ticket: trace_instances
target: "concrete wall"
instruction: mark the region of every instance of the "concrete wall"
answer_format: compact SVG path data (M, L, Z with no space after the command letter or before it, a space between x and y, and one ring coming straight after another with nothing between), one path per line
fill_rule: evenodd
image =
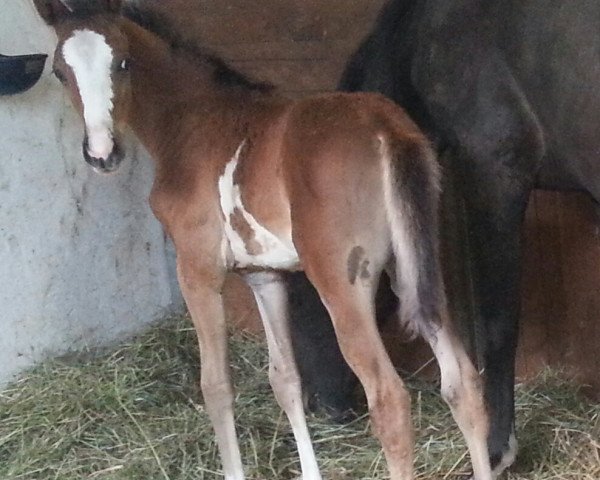
M82 125L57 81L50 74L51 62L50 58L42 79L32 90L17 96L0 98L0 385L22 369L44 358L70 351L109 343L182 306L173 280L172 263L160 225L153 217L147 203L152 175L152 163L133 141L127 146L129 157L119 174L108 177L97 175L84 163L81 153ZM43 52L52 54L56 41L54 34L37 16L29 0L0 0L0 54L17 54Z

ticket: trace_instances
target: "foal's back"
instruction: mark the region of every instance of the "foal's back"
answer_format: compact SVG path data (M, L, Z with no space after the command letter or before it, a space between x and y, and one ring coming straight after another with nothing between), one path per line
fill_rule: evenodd
M236 139L237 147L236 153L223 158L223 171L217 181L223 183L222 176L233 175L231 184L237 186L245 210L262 226L291 248L293 242L294 222L301 218L315 223L313 231L333 222L341 237L345 230L373 230L374 212L380 213L381 229L384 222L382 187L382 140L392 139L427 145L427 141L407 115L393 103L378 94L351 94L336 93L311 97L300 101L281 103L265 100L249 112L247 132ZM321 204L323 208L314 208L314 200ZM303 211L310 204L310 212ZM278 267L264 264L265 267Z

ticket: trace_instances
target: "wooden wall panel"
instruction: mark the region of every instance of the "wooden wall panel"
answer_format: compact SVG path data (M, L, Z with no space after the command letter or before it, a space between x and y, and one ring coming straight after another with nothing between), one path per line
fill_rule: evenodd
M334 89L348 57L369 30L384 0L262 0L258 2L243 0L230 0L223 2L212 0L169 0L144 0L146 4L174 19L178 28L187 38L198 39L212 51L220 55L234 66L258 79L274 83L284 92L293 97Z
M600 240L598 219L590 198L584 194L545 192L534 192L527 215L527 226L525 240L525 258L523 268L523 325L519 351L519 374L525 378L533 374L541 367L548 365L565 369L568 374L591 386L593 391L600 395Z

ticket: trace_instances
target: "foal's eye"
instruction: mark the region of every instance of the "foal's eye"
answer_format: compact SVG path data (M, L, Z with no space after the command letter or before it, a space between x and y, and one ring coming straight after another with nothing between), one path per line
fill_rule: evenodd
M118 70L121 71L128 71L130 66L130 62L128 59L124 59L119 65Z
M65 75L59 70L55 69L54 68L53 73L58 80L62 83L64 84L66 83L66 79Z

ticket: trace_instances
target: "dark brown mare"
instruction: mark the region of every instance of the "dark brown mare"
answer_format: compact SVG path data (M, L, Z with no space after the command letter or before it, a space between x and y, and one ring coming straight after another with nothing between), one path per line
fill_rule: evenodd
M84 157L98 172L115 172L123 156L118 145L118 131L128 124L156 160L156 176L150 200L153 211L175 243L179 282L199 338L202 368L201 385L207 411L214 426L226 479L244 479L233 414L233 388L230 382L226 327L221 292L226 271L235 270L244 275L255 295L267 335L270 361L269 378L276 397L289 419L297 442L303 476L307 480L320 478L303 411L300 384L288 333L286 292L280 277L282 271L303 269L317 289L332 318L342 352L365 388L374 429L382 444L392 479L412 479L413 442L409 395L385 352L375 323L373 295L384 267L397 281L403 320L430 342L442 368L442 392L467 440L477 479L491 479L486 447L488 424L477 373L454 332L448 316L437 256L438 175L436 161L423 135L402 110L381 96L370 94L329 94L294 102L280 97L271 87L249 81L214 57L177 47L131 19L137 11L127 7L122 14L120 1L64 3L59 0L34 0L41 16L55 28L59 38L53 69L70 94L85 123Z

